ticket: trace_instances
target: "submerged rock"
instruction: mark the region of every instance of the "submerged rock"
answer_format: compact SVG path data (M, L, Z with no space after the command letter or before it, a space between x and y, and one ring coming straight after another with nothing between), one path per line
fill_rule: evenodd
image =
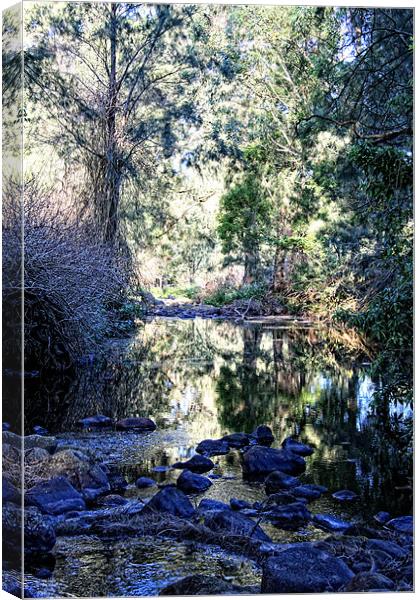
M285 550L276 557L268 559L263 567L261 593L301 593L330 592L337 591L350 582L354 574L343 561L323 551L306 544L297 545Z
M267 542L271 541L268 535L264 532L260 526L256 524L253 520L237 512L230 510L226 510L222 511L216 511L205 513L204 518L204 524L213 531L224 532L229 535L238 535Z
M259 425L253 432L251 435L255 440L258 445L266 446L270 446L274 441L274 436L272 432L271 428L265 425Z
M408 534L413 535L413 516L402 516L393 519L387 522L386 526L400 533Z
M394 583L386 576L380 573L374 573L366 571L367 572L361 572L354 576L343 591L348 592L366 592L375 590L376 591L381 590L388 591L394 589Z
M276 506L267 513L265 515L266 520L267 519L275 526L282 529L291 530L306 526L312 516L303 502L295 502L293 503L280 506Z
M341 490L332 494L332 497L336 500L340 501L341 502L350 502L355 500L358 496L355 492L348 490Z
M141 514L147 514L153 512L169 513L175 516L186 518L191 517L195 512L194 508L187 496L179 489L173 486L166 486L153 496L149 503L142 509Z
M252 507L250 503L244 500L242 500L235 498L231 498L230 501L230 506L232 510L239 511L245 509L251 509Z
M242 432L240 433L234 433L223 436L220 440L227 442L230 448L239 449L250 445L250 436L247 434Z
M102 415L96 415L94 416L86 417L78 421L78 425L83 428L101 428L112 427L113 423L112 419L110 417Z
M154 431L157 427L153 420L149 418L141 417L131 417L120 419L116 424L116 429L121 431L136 430L134 431L147 432Z
M270 448L263 446L256 445L247 450L242 457L243 475L245 479L257 480L261 480L274 471L280 471L287 475L295 475L303 472L306 467L305 461L302 457L287 450Z
M208 458L199 454L197 454L187 461L174 463L172 466L175 469L186 469L192 472L199 473L204 473L209 471L214 468L214 463Z
M56 515L75 510L84 510L86 506L82 496L70 483L65 477L57 477L44 481L31 488L25 495L25 504L35 506L43 512L47 514Z
M136 481L136 487L140 489L152 487L156 485L157 485L156 481L153 479L146 477L139 477Z
M186 493L201 493L207 490L213 483L207 478L201 475L193 473L188 470L184 470L178 478L177 481L177 487Z
M200 503L197 509L199 513L203 513L215 511L221 511L230 509L229 505L220 501L208 498L203 498Z
M271 472L265 480L265 489L267 496L283 490L287 490L293 488L299 484L299 479L295 477L286 474L280 471L276 470L276 471Z
M292 452L301 456L307 456L311 455L315 451L311 447L300 442L296 440L292 437L287 437L282 443L282 447Z
M238 593L238 588L219 577L208 575L194 574L178 580L163 588L158 595L179 596L204 595L222 595Z
M224 440L219 440L207 439L200 442L196 448L196 453L203 454L209 456L224 455L229 453L230 448L228 443Z
M299 497L305 498L309 501L314 500L320 498L321 494L326 492L327 488L313 484L306 484L304 485L300 485L294 488L293 489L293 494Z
M110 495L104 497L100 499L101 500L97 503L101 506L107 507L111 507L125 505L129 502L127 499L119 495L114 494L110 494Z
M313 516L313 522L317 525L330 531L339 532L337 531L345 532L349 530L352 526L352 524L348 522L339 519L332 515L324 514L317 514Z

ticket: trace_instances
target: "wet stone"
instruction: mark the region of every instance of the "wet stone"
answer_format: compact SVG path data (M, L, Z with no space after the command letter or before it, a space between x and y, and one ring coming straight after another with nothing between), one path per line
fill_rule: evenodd
M332 515L324 514L317 514L313 516L313 522L317 525L330 531L339 532L337 531L346 532L351 528L352 524L343 520L339 519Z
M387 522L386 526L398 532L413 535L413 516L402 516L393 519Z
M177 481L177 487L187 494L192 493L201 493L207 490L213 483L207 478L201 475L199 475L185 469L178 478Z
M197 454L187 461L174 463L172 466L175 469L186 469L192 472L201 474L209 471L213 469L215 465L210 459L204 456Z
M282 443L282 447L292 452L301 456L307 456L311 455L315 451L311 447L300 442L296 440L292 437L287 437Z
M351 502L357 499L358 495L354 492L349 490L341 490L332 494L332 498L341 502Z
M204 455L209 456L224 455L229 453L230 448L228 443L224 440L219 440L207 439L200 442L196 448L196 452Z

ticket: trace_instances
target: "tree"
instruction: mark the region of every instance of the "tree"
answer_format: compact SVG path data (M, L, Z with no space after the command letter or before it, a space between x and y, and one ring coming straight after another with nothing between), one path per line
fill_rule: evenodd
M158 163L169 158L174 152L178 136L199 120L192 99L200 77L193 42L199 43L201 28L194 23L194 6L148 5L125 3L66 3L61 6L35 6L28 14L27 31L32 43L27 51L26 81L35 104L48 111L50 118L47 130L41 131L41 139L48 144L55 144L60 155L73 163L81 164L88 176L88 200L92 205L104 240L116 241L122 188L125 182L134 176L149 177Z

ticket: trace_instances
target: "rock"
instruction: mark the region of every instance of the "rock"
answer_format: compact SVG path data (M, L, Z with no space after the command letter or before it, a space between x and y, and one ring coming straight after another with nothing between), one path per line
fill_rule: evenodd
M281 450L255 445L245 452L242 458L243 475L245 479L256 480L261 480L274 471L280 471L288 475L295 475L303 472L306 467L305 460L300 456L286 450Z
M62 476L66 477L69 481L82 495L85 501L94 501L101 495L111 491L111 487L105 470L98 465L94 463L85 455L77 450L67 449L58 452L49 458L48 462L43 465L43 477L57 477Z
M38 569L35 574L35 578L36 577L39 579L47 579L51 577L52 577L52 571L49 569L44 567L39 569Z
M230 507L226 503L208 498L203 498L200 503L197 509L199 513L202 513L218 511L229 510Z
M112 427L113 423L112 419L110 417L102 415L97 415L93 416L87 417L79 420L77 424L81 427L86 429L90 429Z
M260 540L266 542L271 542L270 538L265 533L253 520L237 512L234 512L230 510L226 510L222 511L205 512L204 519L204 524L211 530L225 533L231 535L238 535Z
M280 505L285 505L294 503L298 501L295 494L284 491L282 492L278 492L274 494L269 495L267 501L267 506L272 506L273 504ZM307 499L300 497L299 501L301 503L307 504ZM271 510L271 508L268 509Z
M20 449L14 447L7 443L2 443L2 453L3 461L8 462L12 465L16 466L20 471L21 467L21 454Z
M380 573L362 572L354 576L350 582L347 585L343 591L348 592L366 592L376 590L394 590L394 583L387 577Z
M3 503L10 502L20 505L21 501L21 495L19 491L7 478L3 476L2 479L2 497Z
M369 538L378 538L378 532L377 530L364 525L363 524L355 523L350 526L346 531L346 535L351 536L355 536Z
M123 431L133 430L143 432L148 432L156 430L156 425L153 420L143 417L133 417L129 418L120 419L116 424L116 429Z
M274 507L269 513L265 514L265 518L269 520L276 527L287 530L293 530L307 525L311 517L310 513L302 502L295 502L295 503Z
M309 501L318 499L321 495L320 486L315 485L311 484L301 485L293 488L293 493L296 497L300 497L308 500ZM326 492L326 488L322 488L325 490Z
M270 446L274 441L274 436L272 432L271 428L265 425L260 425L255 429L251 435L256 441L258 445L266 446Z
M14 448L20 451L22 450L22 439L25 451L36 447L46 449L49 453L53 453L57 447L57 442L56 438L49 436L31 435L22 437L9 431L2 431L2 438L3 444L10 444Z
M26 464L33 465L49 459L50 455L48 451L42 448L35 447L26 451L24 455L24 460Z
M352 491L348 490L341 490L332 494L332 497L337 500L341 502L349 502L354 501L357 497L358 499L358 495Z
M234 594L236 588L221 578L211 575L194 574L183 578L172 583L164 587L159 593L159 595L168 596L180 596Z
M6 422L3 422L2 425L2 431L8 431L12 428L11 427L10 423Z
M332 592L337 591L350 582L354 574L342 560L334 557L328 553L305 544L295 546L285 550L277 557L269 558L265 563L263 567L261 593L301 593Z
M230 501L230 506L232 510L237 511L245 509L250 509L253 507L246 501L235 498L231 498Z
M386 526L400 533L403 533L413 535L413 516L402 516L393 519L387 522Z
M48 435L49 432L48 431L45 427L39 425L35 425L33 428L33 430L34 434L44 436Z
M292 452L301 456L307 456L311 455L315 451L311 447L299 442L292 437L287 437L282 443L282 447Z
M280 471L272 471L268 476L265 481L265 490L267 495L273 494L282 490L287 490L293 488L299 484L299 480L295 477L290 476L285 474Z
M240 433L235 433L223 436L220 440L227 442L230 448L239 449L250 445L250 436L247 434L242 432Z
M376 539L369 539L366 543L366 549L380 551L385 553L394 559L403 559L407 557L407 551L394 542L386 540Z
M85 503L81 495L70 483L65 477L55 477L50 480L41 482L30 489L25 496L25 504L36 506L44 513L54 515L61 514L73 510L83 510L86 508Z
M136 481L136 487L140 489L147 488L157 485L155 480L147 477L139 477Z
M196 448L196 452L203 455L210 456L223 455L228 454L230 449L228 443L223 440L219 440L207 439L200 442Z
M186 518L190 517L195 513L194 508L187 496L180 490L172 486L166 486L153 496L149 503L144 508L141 512L141 514L147 514L151 512L158 512L169 513L175 516Z
M34 507L29 507L23 511L24 539L24 551L26 556L33 556L38 557L50 553L54 546L56 541L56 537L54 529L54 521ZM21 544L22 516L21 508L6 502L3 506L3 540L4 548L12 555L20 554Z
M98 503L100 506L109 507L125 505L129 502L128 501L127 499L119 495L114 494L110 494L110 495L104 497L100 499Z
M214 468L214 463L208 458L199 454L192 456L192 458L185 462L178 462L172 465L173 468L178 469L186 469L192 472L199 473L204 473L209 471Z
M119 472L115 471L108 471L107 476L108 476L108 480L111 492L123 492L128 486L128 482Z
M390 520L390 513L384 511L380 511L374 515L373 519L378 523L383 525L384 524L388 521Z
M194 493L201 493L207 490L213 483L207 478L201 475L193 473L187 470L183 470L183 471L177 480L177 487L187 494Z
M339 532L337 531L346 532L351 528L352 524L348 522L339 519L332 515L324 514L318 514L313 516L313 522L317 525L330 531Z

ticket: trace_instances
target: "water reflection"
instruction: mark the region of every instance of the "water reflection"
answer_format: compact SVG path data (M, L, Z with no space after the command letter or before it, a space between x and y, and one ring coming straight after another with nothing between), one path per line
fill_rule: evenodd
M159 428L156 434L139 439L113 433L107 437L107 461L135 465L138 473L145 474L157 465L169 465L176 460L187 458L193 454L195 445L204 438L215 438L232 431L251 432L257 424L270 424L279 442L290 433L300 433L303 440L316 445L316 452L309 460L306 478L334 489L349 488L361 494L363 507L370 512L376 507L400 513L411 509L411 497L405 492L396 492L391 499L389 491L406 485L407 472L403 472L397 443L383 430L372 399L379 382L372 380L366 355L358 340L347 334L321 328L284 327L259 324L236 325L228 322L196 319L192 321L156 320L145 324L132 339L111 343L107 359L87 367L79 379L67 387L46 381L41 387L32 381L27 386L26 417L28 430L39 421L39 414L46 414L44 425L54 432L72 432L78 419L100 412L117 419L126 416L150 416L157 421ZM104 439L76 433L79 444L96 445L99 453Z

